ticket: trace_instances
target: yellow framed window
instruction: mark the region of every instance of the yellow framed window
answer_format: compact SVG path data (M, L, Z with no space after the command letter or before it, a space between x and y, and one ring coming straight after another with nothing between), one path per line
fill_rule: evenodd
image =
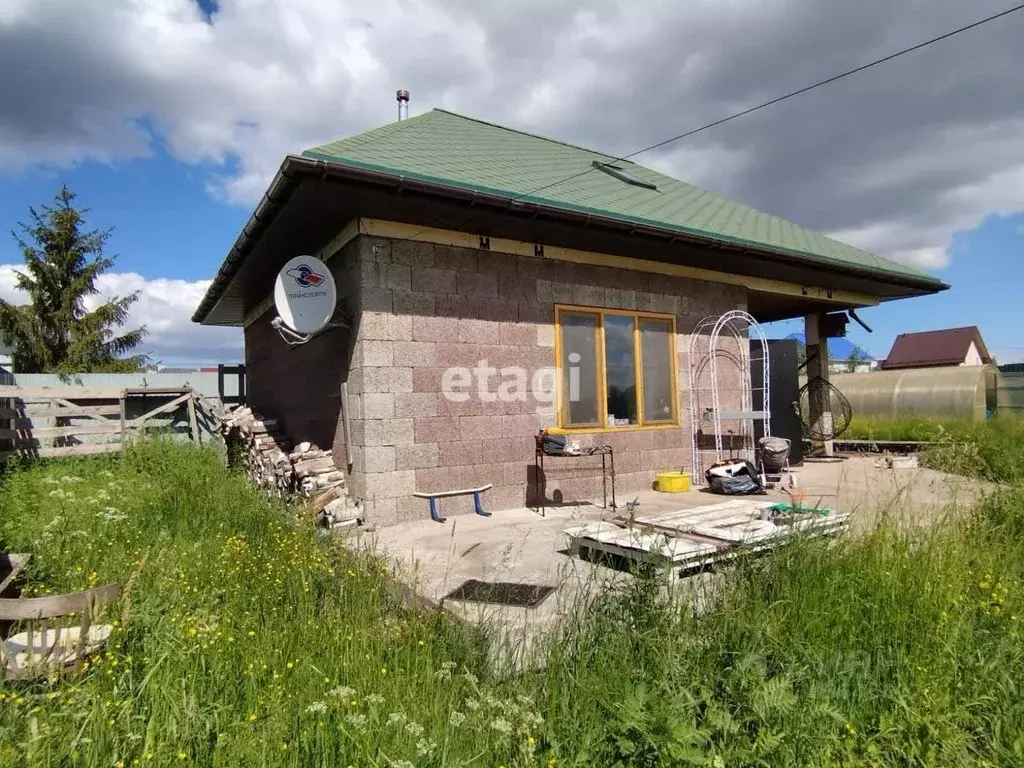
M678 425L678 402L676 384L675 318L671 315L632 311L556 305L556 362L558 373L558 411L560 428L581 430L653 428Z

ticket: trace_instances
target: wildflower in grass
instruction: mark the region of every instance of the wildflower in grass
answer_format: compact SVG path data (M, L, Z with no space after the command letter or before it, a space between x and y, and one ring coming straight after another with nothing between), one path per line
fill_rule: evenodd
M506 719L499 717L494 719L490 723L490 727L497 732L504 734L510 734L514 728L512 726Z
M405 726L406 731L412 738L418 738L424 734L424 727L414 721L409 721Z
M480 709L481 705L480 701L476 699L470 699L465 702L467 708L472 711L476 711Z
M106 507L98 514L104 521L113 523L120 522L128 518L126 515L122 514L120 510L114 507Z
M366 715L359 713L350 713L345 718L347 723L357 730L363 730L367 724L368 720Z
M386 723L387 727L401 727L406 721L406 715L401 712L392 712L389 716Z
M417 755L420 757L430 757L437 748L437 744L433 740L425 739L420 739L417 743Z
M458 711L453 710L449 716L449 722L453 728L457 728L463 724L466 720L466 716L462 713Z
M393 760L388 763L389 768L415 768L414 764L407 760Z
M379 706L385 702L385 697L379 694L370 694L365 697L365 702L371 706Z
M338 686L328 692L328 695L340 702L346 702L354 696L356 692L353 688L346 686Z
M313 714L321 714L327 712L327 705L322 701L315 701L306 706L306 712Z
M477 685L479 681L478 680L477 676L476 676L467 670L464 670L462 675L464 679L472 685Z

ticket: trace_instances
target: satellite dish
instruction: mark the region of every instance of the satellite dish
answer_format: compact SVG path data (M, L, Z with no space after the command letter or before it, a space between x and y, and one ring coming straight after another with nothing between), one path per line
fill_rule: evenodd
M275 282L274 299L277 311L282 321L291 329L302 334L312 334L323 328L332 317L336 304L336 287L332 274L322 261L312 256L299 256L290 260L282 267Z

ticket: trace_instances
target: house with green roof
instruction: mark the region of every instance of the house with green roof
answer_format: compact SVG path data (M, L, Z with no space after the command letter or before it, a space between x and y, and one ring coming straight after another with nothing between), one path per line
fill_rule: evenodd
M424 515L425 503L412 494L490 485L487 501L495 509L528 505L538 498L601 498L602 478L590 462L575 461L543 478L533 464L537 431L559 432L581 445L612 445L619 495L650 488L655 471L690 466L686 356L691 336L703 318L741 308L761 321L822 315L940 291L948 286L925 274L624 159L438 109L287 157L212 281L193 318L196 323L244 327L249 402L256 412L281 420L292 439L331 447L366 518L380 525ZM285 262L304 254L324 260L339 290L335 322L303 344L286 343L274 310L273 283ZM749 372L718 367L723 398L737 400Z

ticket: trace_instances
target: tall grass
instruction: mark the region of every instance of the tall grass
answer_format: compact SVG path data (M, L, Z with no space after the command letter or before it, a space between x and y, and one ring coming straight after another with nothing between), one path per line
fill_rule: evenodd
M533 714L528 702L511 701L472 675L486 676L480 646L440 615L401 610L383 567L372 559L354 556L316 536L309 522L289 519L283 509L261 498L241 477L226 474L211 452L149 444L129 453L126 458L49 464L13 474L3 486L0 534L8 550L32 552L32 591L66 592L111 581L123 587L113 642L80 679L48 684L4 684L0 713L0 763L104 765L315 765L501 762L525 746ZM481 732L478 739L455 738L456 711L466 716L459 731ZM502 713L508 732L486 726L495 709Z
M112 644L80 677L51 682L1 684L0 765L575 766L923 766L1024 765L1024 584L1024 489L1012 488L922 536L888 528L830 544L809 540L695 582L695 591L666 592L657 579L639 574L624 587L580 608L551 638L543 671L521 672L487 666L486 640L434 614L403 609L381 563L345 551L220 468L212 454L188 448L149 445L120 458L41 465L13 474L0 490L0 533L8 549L33 551L33 589L63 591L115 580L127 593L110 618L119 623Z
M854 419L843 438L888 441L915 441L932 442L937 444L922 454L925 465L941 470L997 482L1024 481L1024 418L1013 415L1002 415L980 422L957 420L939 420L914 417L903 417L895 419Z

